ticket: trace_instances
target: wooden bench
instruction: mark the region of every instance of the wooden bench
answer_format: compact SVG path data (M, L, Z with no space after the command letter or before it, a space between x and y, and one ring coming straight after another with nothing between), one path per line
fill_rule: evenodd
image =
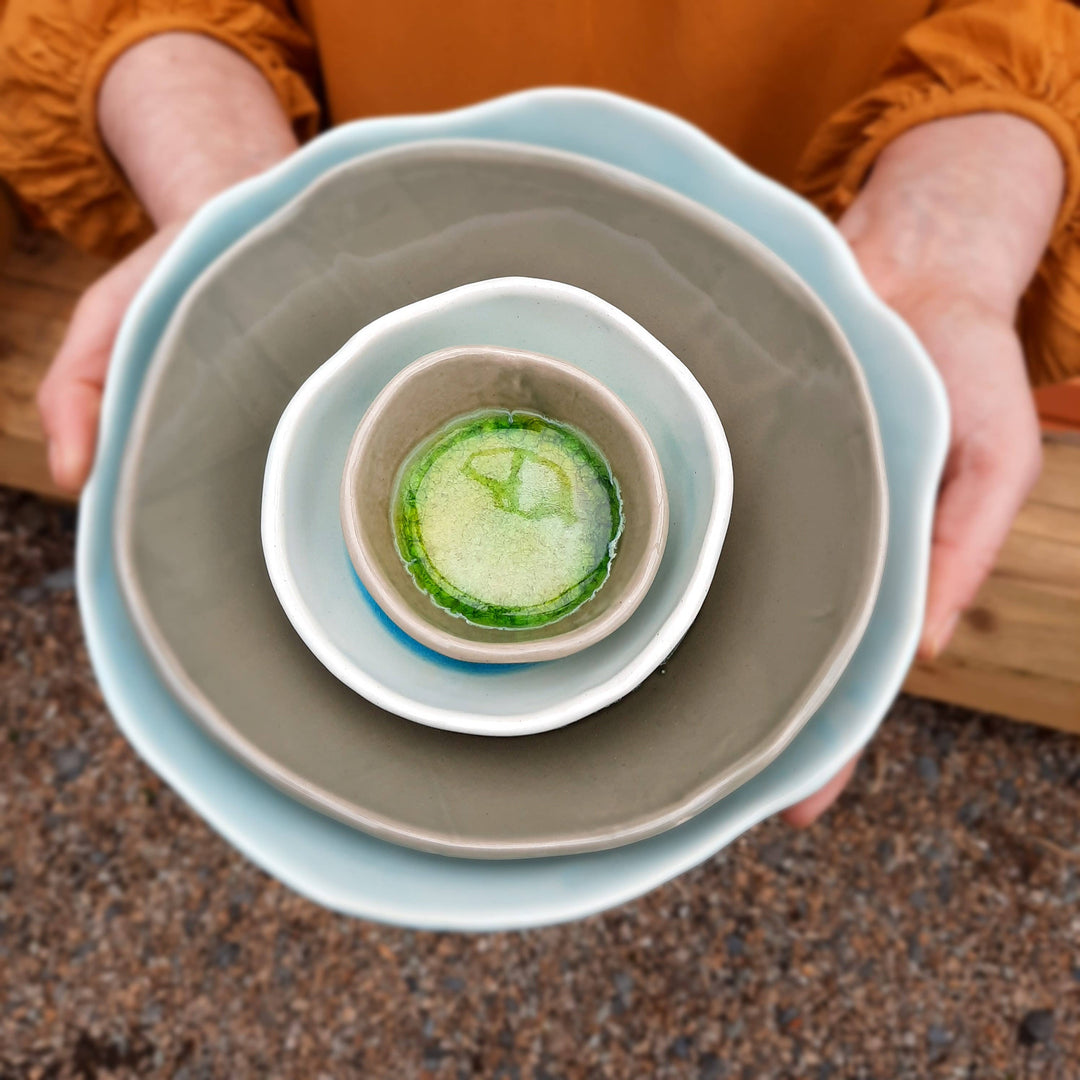
M997 568L962 621L950 648L938 663L914 666L905 687L913 693L1080 733L1080 383L1038 397L1045 421L1045 471L1004 547ZM34 393L59 342L71 310L80 292L105 269L103 262L75 253L54 237L20 231L0 203L0 483L60 498L48 475L40 425L34 405Z

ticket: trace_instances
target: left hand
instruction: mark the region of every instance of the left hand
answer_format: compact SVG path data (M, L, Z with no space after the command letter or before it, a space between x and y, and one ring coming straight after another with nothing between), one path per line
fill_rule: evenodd
M1040 432L1015 323L1018 303L1045 249L1061 200L1064 170L1056 146L1040 128L1016 116L987 113L930 122L899 136L881 155L868 183L838 224L870 284L907 321L929 353L945 383L951 409L951 443L940 488L932 542L929 589L919 656L934 659L945 648L963 611L972 603L1041 467ZM856 767L854 758L822 790L783 813L789 823L803 828L817 819L840 794Z

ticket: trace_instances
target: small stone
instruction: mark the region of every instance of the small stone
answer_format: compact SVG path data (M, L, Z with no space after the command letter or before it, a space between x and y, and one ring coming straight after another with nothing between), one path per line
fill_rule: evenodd
M951 867L947 866L943 866L939 869L938 876L937 895L939 900L942 905L946 905L951 901L954 891L953 876Z
M794 1022L800 1015L798 1008L790 1006L780 1010L777 1015L777 1019L778 1025L782 1028L786 1028Z
M957 812L957 818L959 822L967 828L971 828L977 825L981 820L983 816L983 808L981 804L978 800L970 800L963 804Z
M942 757L948 756L952 752L955 742L955 735L952 729L948 727L937 727L931 735L935 748Z
M699 1060L699 1080L720 1080L727 1072L727 1066L713 1053L704 1053Z
M889 869L895 857L895 844L892 838L886 837L878 843L876 850L877 859L882 868Z
M1030 1046L1052 1042L1054 1031L1054 1017L1052 1011L1047 1009L1030 1010L1022 1019L1019 1026L1019 1040L1022 1045Z
M23 502L15 511L14 518L16 529L25 534L32 534L42 531L47 523L47 515L43 505L37 500Z
M775 871L781 870L787 853L786 846L783 842L773 841L764 845L759 851L759 859L762 864Z
M63 784L78 778L84 770L88 761L88 755L76 747L66 747L54 752L52 756L52 761L56 774L56 779Z
M49 592L67 591L74 588L75 580L75 572L73 567L69 566L60 569L46 576L42 582L42 586Z
M919 911L925 911L928 905L927 897L924 890L919 889L912 892L909 897L909 902L913 908Z
M219 941L213 947L211 953L211 964L220 969L226 969L234 965L239 958L241 949L239 944L229 941Z
M157 1002L150 1002L141 1009L140 1019L142 1024L148 1027L160 1022L164 1014L163 1006Z
M442 979L442 985L444 989L452 993L460 993L466 988L465 980L456 976L450 976Z
M1039 770L1041 778L1055 784L1062 779L1064 771L1058 761L1050 755L1044 754L1039 759Z
M729 956L734 958L744 956L746 951L745 941L742 936L736 933L730 933L724 937L725 948Z
M930 1046L936 1048L940 1048L946 1046L951 1043L952 1039L951 1033L941 1025L934 1024L929 1027L927 1033L927 1041Z
M998 799L1004 805L1010 808L1015 807L1019 801L1019 795L1015 784L1010 780L1006 779L999 782L997 789Z
M688 1060L690 1056L693 1045L692 1040L686 1036L679 1036L670 1044L670 1051L673 1056L681 1060Z
M925 755L921 755L916 758L915 765L915 771L919 778L926 784L932 787L936 786L940 778L940 770L935 760Z

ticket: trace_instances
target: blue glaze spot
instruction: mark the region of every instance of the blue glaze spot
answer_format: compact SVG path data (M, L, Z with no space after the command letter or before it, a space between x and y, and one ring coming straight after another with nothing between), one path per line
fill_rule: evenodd
M406 633L390 619L374 600L358 576L346 550L345 561L352 579L359 592L385 631L424 660L435 663L470 674L497 675L520 671L532 667L534 663L497 664L470 662L446 656L425 646Z

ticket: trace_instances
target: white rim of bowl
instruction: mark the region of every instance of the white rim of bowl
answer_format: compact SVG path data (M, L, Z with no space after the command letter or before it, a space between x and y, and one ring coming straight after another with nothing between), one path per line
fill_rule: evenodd
M303 383L284 410L269 449L263 487L262 540L268 571L285 613L308 647L335 677L376 705L399 716L445 730L484 735L513 737L553 730L588 716L625 696L662 664L692 625L708 593L724 541L732 507L733 481L731 457L723 427L710 398L685 365L631 317L585 290L544 279L509 277L470 283L392 311L364 327ZM279 537L284 527L280 503L296 428L312 402L352 361L352 356L376 339L421 316L448 309L465 299L527 294L554 300L572 300L598 313L649 352L676 380L693 403L705 437L708 459L716 479L714 500L693 571L678 604L646 646L616 674L602 683L555 705L510 716L479 716L470 712L424 704L385 686L377 679L352 665L325 633L296 586Z

